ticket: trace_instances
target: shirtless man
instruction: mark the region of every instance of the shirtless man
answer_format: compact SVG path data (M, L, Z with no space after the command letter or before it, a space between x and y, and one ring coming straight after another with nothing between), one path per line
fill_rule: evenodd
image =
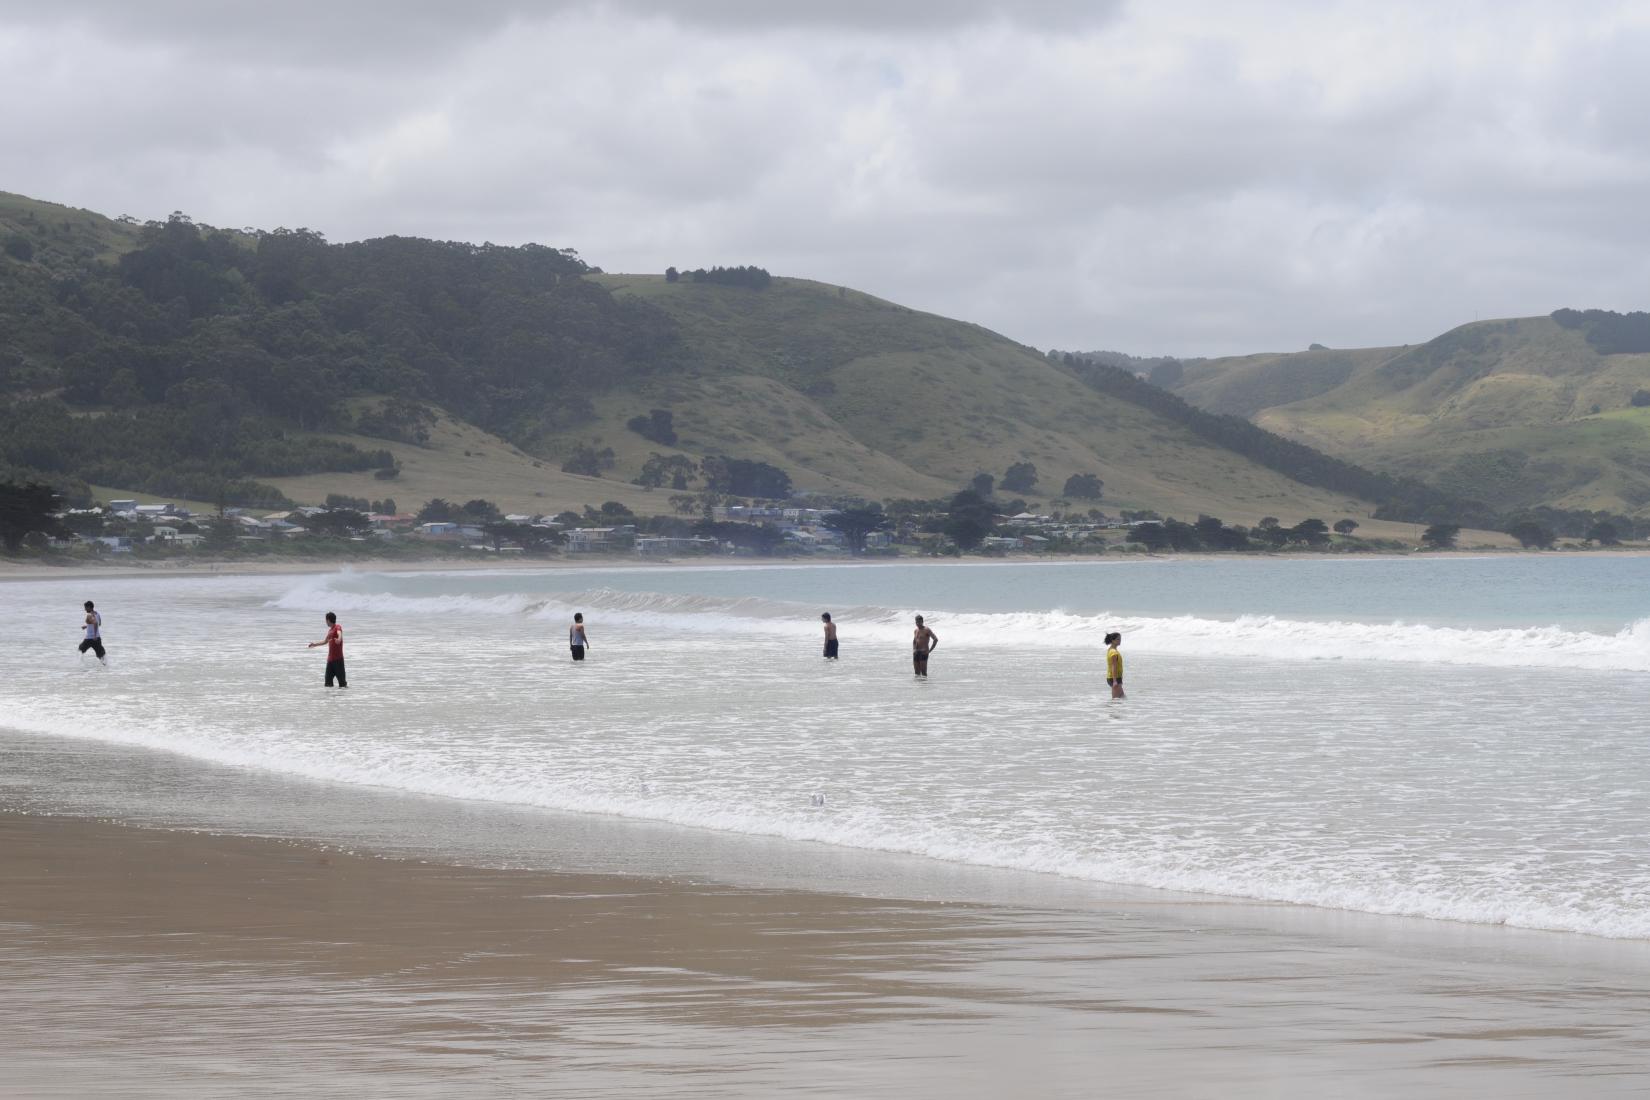
M101 615L95 610L93 601L85 601L84 606L85 615L83 620L84 639L77 648L82 655L89 650L93 651L100 662L106 663L106 652L101 639Z
M915 618L915 628L913 638L913 663L915 675L920 678L926 678L929 654L937 647L939 640L936 633L924 625L924 617L918 614Z
M832 620L831 614L827 612L821 615L824 637L824 650L823 655L825 659L838 659L839 649L836 624Z

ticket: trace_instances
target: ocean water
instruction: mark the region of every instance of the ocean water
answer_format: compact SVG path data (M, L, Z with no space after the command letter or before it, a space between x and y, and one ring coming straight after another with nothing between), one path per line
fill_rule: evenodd
M3 586L6 630L0 640L0 730L130 745L291 776L492 804L618 816L1100 881L1390 914L1629 938L1650 938L1650 677L1650 558L1543 557L671 568L115 579L91 575ZM351 689L322 689L324 611L343 622ZM1111 702L1103 682L1103 634L1124 631L1130 698ZM103 612L110 667L75 654L82 599ZM942 638L926 682L911 676L908 638L919 611ZM570 663L565 629L575 609L587 616L591 659ZM843 659L819 658L819 611L838 619Z

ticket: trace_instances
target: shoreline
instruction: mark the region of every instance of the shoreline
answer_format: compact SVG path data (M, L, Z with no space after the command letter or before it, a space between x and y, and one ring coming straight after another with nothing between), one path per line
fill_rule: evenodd
M1567 1096L1618 1095L1650 1085L1633 1023L1650 1004L1628 975L1650 971L1641 951L1555 953L1521 960L1493 929L1469 937L1416 925L1374 938L1330 914L1303 915L1274 928L1226 924L1227 906L1119 901L1086 910L889 897L582 871L508 870L351 852L326 843L133 826L82 817L0 812L0 919L9 929L0 949L9 1085L23 1095L244 1096L347 1088L377 1095L446 1096L521 1090L560 1095L763 1096L989 1096L1029 1084L1040 1096L1088 1096L1099 1073L1132 1095L1275 1096L1289 1091L1379 1097L1407 1088L1432 1096L1548 1096L1559 1074Z
M829 566L962 566L1159 563L1181 561L1263 562L1306 561L1479 560L1510 557L1560 557L1572 559L1577 555L1629 558L1650 557L1650 548L1605 548L1583 551L1554 551L1490 548L1439 552L1407 551L1328 552L1308 551L1277 553L1195 551L1161 554L1088 554L955 558L951 557L867 558L843 556L796 558L657 558L611 557L526 559L522 558L458 559L319 559L300 561L186 561L140 564L102 560L54 563L0 558L0 582L54 579L88 575L103 577L167 577L292 575L354 571L366 573L668 569L803 568Z

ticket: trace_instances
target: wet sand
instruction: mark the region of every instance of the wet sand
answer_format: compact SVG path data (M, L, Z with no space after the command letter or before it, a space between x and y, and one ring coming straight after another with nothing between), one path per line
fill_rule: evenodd
M1309 1097L1638 1095L1650 1087L1650 974L1641 947L1403 920L1337 925L1335 915L1284 908L1309 931L1225 918L1243 904L1131 898L1088 910L910 901L633 876L483 869L354 855L309 844L134 827L76 818L0 812L0 1094L8 1097L349 1096L1040 1096Z

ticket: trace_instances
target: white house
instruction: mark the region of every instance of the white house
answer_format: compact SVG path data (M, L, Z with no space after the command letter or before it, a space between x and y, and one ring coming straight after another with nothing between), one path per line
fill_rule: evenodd
M642 556L693 553L712 553L720 549L720 541L711 538L694 537L641 536L635 540L635 552Z
M614 527L576 528L567 532L567 549L569 553L594 553L615 551L632 545L636 539L636 532L633 524Z

